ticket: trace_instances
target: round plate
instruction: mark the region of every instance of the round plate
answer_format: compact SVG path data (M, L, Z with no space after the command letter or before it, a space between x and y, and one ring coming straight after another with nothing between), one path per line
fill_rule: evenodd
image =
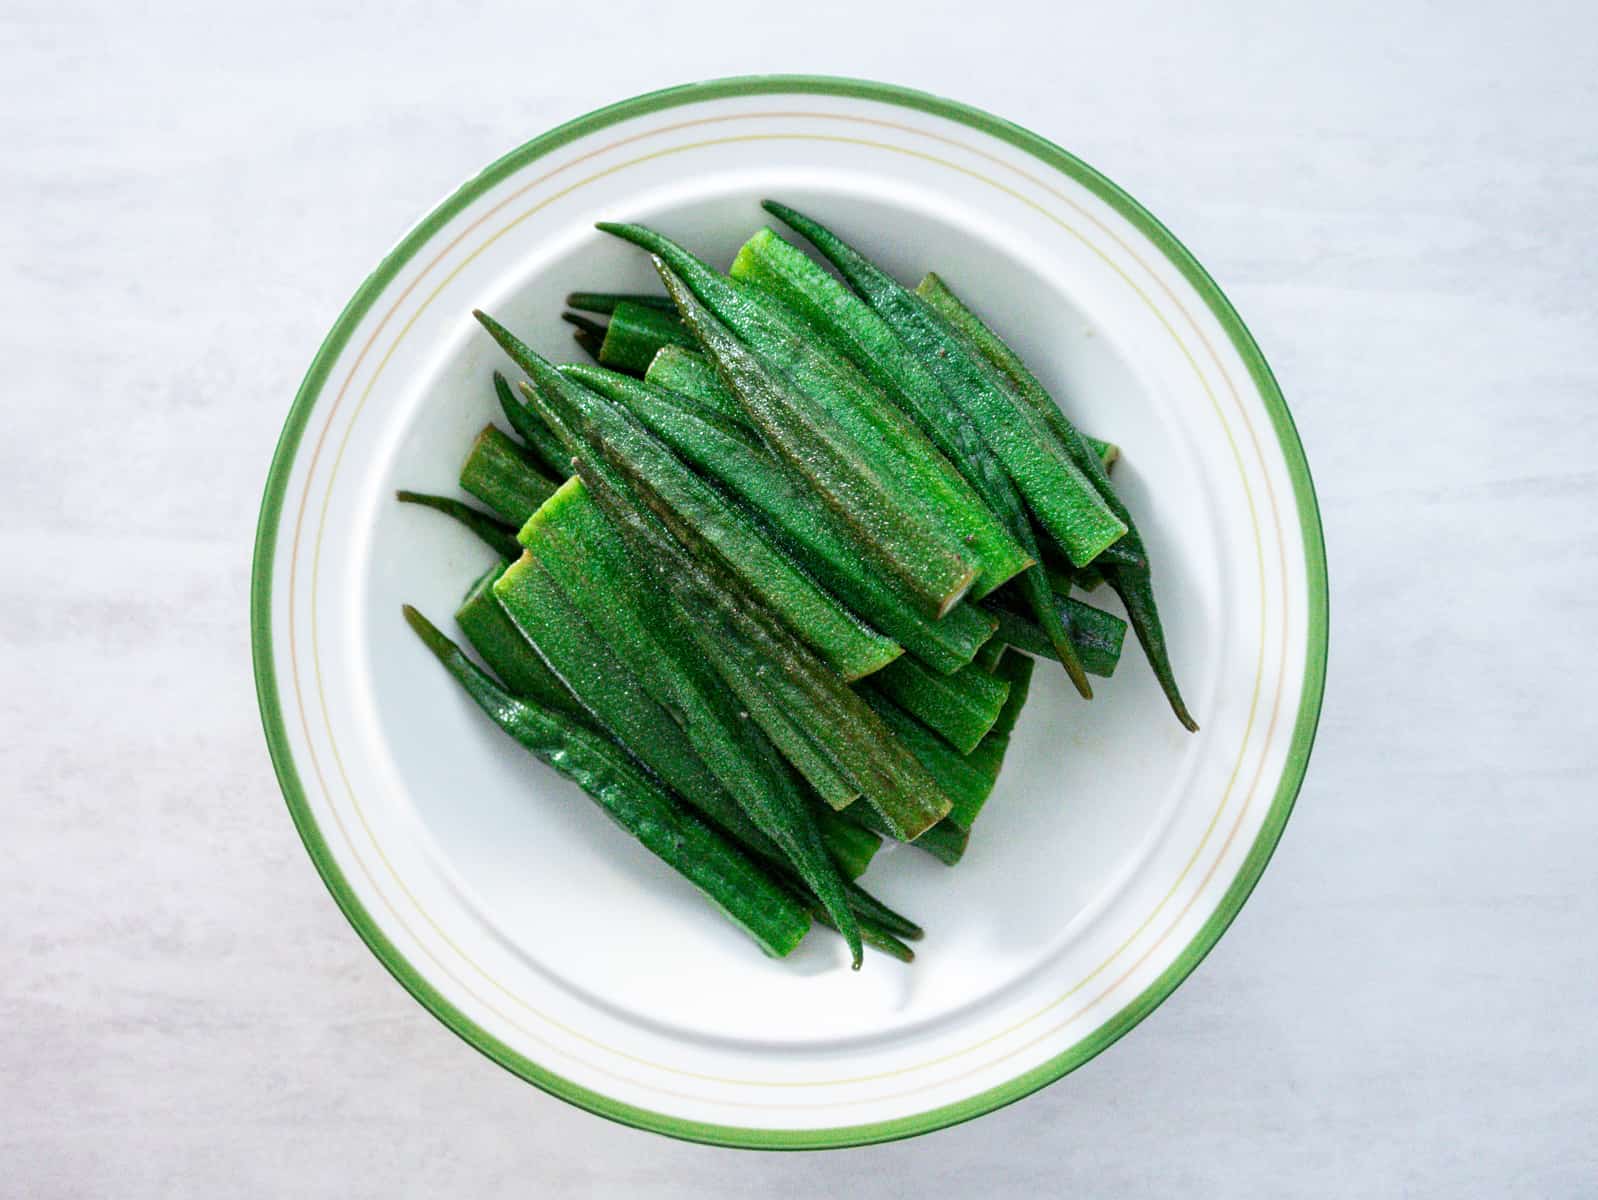
M372 951L427 1008L485 1054L542 1088L607 1117L680 1137L759 1148L840 1146L919 1133L990 1111L1058 1078L1114 1041L1168 995L1220 936L1256 881L1283 827L1306 765L1322 691L1326 633L1325 562L1312 485L1289 415L1259 351L1222 293L1174 238L1122 191L1066 152L1014 126L955 103L883 85L831 79L763 77L694 85L629 100L548 132L485 169L414 228L358 291L318 352L287 421L266 488L254 564L252 619L257 682L268 741L293 817L329 889ZM560 304L568 290L651 288L646 256L593 230L596 219L643 220L722 264L764 219L757 201L771 195L818 216L908 282L934 268L1012 342L1085 430L1125 447L1117 478L1149 541L1174 660L1202 733L1186 734L1169 713L1135 644L1090 705L1067 694L1062 674L1043 665L1000 783L956 869L908 847L884 847L867 883L929 930L911 967L874 955L851 973L840 941L819 931L788 961L767 960L691 890L482 718L409 633L399 610L410 601L443 625L489 553L447 520L392 501L396 486L450 492L471 436L495 414L489 373L504 360L469 315L481 306L551 356L575 356Z

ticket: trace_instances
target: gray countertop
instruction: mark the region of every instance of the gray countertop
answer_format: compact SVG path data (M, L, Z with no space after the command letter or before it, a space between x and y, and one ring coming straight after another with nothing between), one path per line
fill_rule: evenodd
M336 14L302 0L212 6L24 3L0 17L0 344L4 347L0 612L1 743L0 1192L8 1196L746 1195L1594 1195L1598 1190L1598 601L1598 9L1581 4L825 4L385 5ZM683 80L781 69L874 77L941 92L1012 118L1064 144L1123 184L1180 235L1234 298L1278 371L1321 491L1331 565L1332 661L1319 746L1288 834L1247 909L1195 976L1131 1036L1065 1081L987 1119L907 1143L824 1155L755 1155L695 1147L616 1127L538 1093L467 1048L396 986L347 926L309 863L280 801L259 730L248 659L247 578L259 491L286 406L325 328L395 236L462 177L547 126L620 97Z

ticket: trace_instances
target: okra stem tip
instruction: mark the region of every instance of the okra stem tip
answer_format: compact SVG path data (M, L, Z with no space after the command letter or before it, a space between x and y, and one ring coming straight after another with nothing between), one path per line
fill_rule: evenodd
M449 641L419 610L408 604L404 604L401 609L407 622L435 654L444 654L450 647Z

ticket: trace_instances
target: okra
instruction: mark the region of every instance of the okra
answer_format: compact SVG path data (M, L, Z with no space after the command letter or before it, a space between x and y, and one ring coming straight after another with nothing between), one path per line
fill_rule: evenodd
M563 586L574 607L632 668L646 692L671 715L704 765L761 831L777 844L806 885L826 904L848 938L853 926L835 864L801 785L772 744L753 722L739 717L736 702L710 667L666 595L641 573L619 541L618 534L574 476L520 533L523 543L541 562L560 565ZM549 411L542 413L575 454L579 443ZM853 962L859 963L859 938L850 938Z
M635 756L736 840L759 853L776 853L776 846L727 791L692 748L668 710L651 697L620 654L583 615L562 583L572 579L564 564L525 555L492 586L492 595L515 626L600 727L608 731Z
M985 738L970 755L960 754L943 738L880 693L869 693L866 698L888 727L935 778L941 790L951 800L951 808L945 819L967 830L987 799L997 780L998 760L1002 759L1003 745L991 735Z
M718 668L725 659L736 659L743 670L722 675L747 705L757 700L762 692L786 711L819 751L852 777L898 839L912 840L943 816L951 805L919 762L896 741L867 705L803 644L786 631L736 580L705 555L693 528L677 523L663 505L649 509L631 503L586 462L578 462L579 473L602 508L677 599L682 611L699 616L694 626L702 651L718 654ZM611 465L625 475L626 463L613 459Z
M1083 438L1100 463L1107 475L1120 459L1122 451L1117 444L1099 439L1086 434L1081 434Z
M949 867L957 864L967 849L970 834L944 818L926 831L911 845L930 854ZM886 827L880 814L868 805L857 801L842 812L867 828L891 837L892 833Z
M463 467L459 479L461 487L513 525L519 528L554 491L557 485L533 466L528 455L497 427L489 424L479 434Z
M1081 469L1056 443L1040 416L1006 390L991 366L925 302L816 222L774 201L765 201L762 206L808 239L921 359L970 419L1042 524L1078 566L1091 561L1128 531L1124 522L1113 512Z
M950 545L968 555L980 571L972 593L984 596L1033 561L1012 539L998 520L944 456L886 396L847 360L811 334L803 322L760 290L739 283L718 272L669 239L639 226L606 224L599 226L658 255L715 318L746 344L758 350L809 401L815 418L828 421L858 456L883 478L900 482L903 496L916 502L933 527L948 531Z
M792 952L809 929L810 914L786 889L636 767L623 751L606 738L561 714L510 695L467 658L461 650L411 606L404 607L405 618L424 644L485 714L536 757L582 788L615 822L696 887L713 904L749 934L769 954L780 958Z
M861 916L870 920L901 938L912 941L924 938L924 930L915 922L900 914L856 883L850 882L845 885L852 909ZM836 815L838 820L843 821L842 817ZM851 828L861 828L851 824Z
M854 452L851 444L815 418L813 407L763 355L743 344L703 306L675 274L657 259L657 268L689 326L715 364L724 384L740 401L768 446L804 475L824 501L854 527L861 547L904 585L910 595L934 619L951 610L978 577L968 556L949 548L944 532L932 527L916 503L908 503L901 489L884 480Z
M1007 650L994 669L994 674L1009 684L1009 691L1002 709L988 737L1006 736L1013 732L1029 694L1035 663L1032 657L1014 650Z
M481 511L452 498L399 489L395 495L399 501L431 509L454 519L469 529L494 551L507 559L519 556L520 548L514 528Z
M944 738L962 754L969 754L992 728L1008 696L1009 684L972 666L948 676L930 671L911 659L891 665L871 680L870 687L885 695Z
M733 275L771 293L809 324L816 336L826 339L893 397L963 475L1029 557L1040 558L1036 537L1016 488L966 412L922 359L869 304L857 297L802 252L768 228L757 232L741 249L732 267ZM1091 698L1090 685L1047 599L1048 587L1035 566L1021 575L1018 582L1046 631L1054 638L1058 657L1081 695Z
M676 345L691 349L697 344L675 314L630 302L621 302L614 309L601 346L599 360L604 366L643 374L659 349L666 345Z
M907 964L914 961L914 950L903 942L889 930L871 919L857 913L856 918L862 943ZM836 926L824 906L811 899L808 904L809 910L816 922L824 927L836 930Z
M512 694L587 722L591 717L505 611L492 593L492 589L509 565L502 560L485 572L467 593L455 614L455 620L470 645Z
M753 432L741 405L722 384L713 364L700 353L668 345L656 354L644 376L645 382L693 401L702 409L747 431Z
M1127 623L1115 615L1071 598L1055 596L1054 601L1058 612L1069 629L1073 646L1087 671L1106 678L1113 673L1118 663ZM1055 649L1039 626L1013 610L998 603L990 602L990 610L999 620L997 638L1025 653L1052 658Z
M880 670L902 654L901 646L866 626L776 548L748 515L699 477L632 415L583 383L599 373L580 367L561 372L522 346L517 354L528 356L523 368L569 409L563 416L593 453L603 448L626 459L643 486L684 521L694 526L732 572L797 634L847 679L857 679Z
M997 626L996 619L969 603L960 603L941 619L930 620L884 579L874 563L858 547L847 524L834 511L816 503L808 482L784 461L770 453L747 428L725 420L674 392L589 368L561 368L623 406L692 466L712 479L754 513L785 547L820 583L867 621L937 671L952 672L967 664Z
M1116 493L1101 454L1079 433L1013 349L966 307L936 275L928 275L917 292L973 343L1006 384L1010 394L1027 407L1092 486L1126 530L1122 547L1132 560L1109 556L1100 565L1105 577L1121 599L1148 660L1175 715L1190 732L1198 728L1179 692L1154 597L1146 549L1128 508ZM1084 562L1072 555L1073 561L1082 566Z
M996 635L982 646L972 660L974 667L992 673L1007 649L1009 645ZM997 617L995 623L997 628Z
M513 429L538 460L540 465L555 479L564 479L570 475L569 458L553 433L533 411L515 395L508 381L501 372L495 371L493 375L494 387L503 413Z

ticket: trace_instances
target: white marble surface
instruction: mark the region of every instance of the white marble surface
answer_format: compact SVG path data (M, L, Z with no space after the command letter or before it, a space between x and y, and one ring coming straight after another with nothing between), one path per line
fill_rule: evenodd
M1598 732L1593 713L1598 575L1598 21L1590 4L1074 4L852 3L810 20L823 5L384 4L335 14L303 1L210 6L10 0L0 8L0 334L4 436L0 438L0 796L0 1194L19 1197L919 1195L1389 1195L1573 1197L1598 1193ZM1327 707L1309 780L1275 861L1232 932L1177 995L1112 1051L1038 1096L973 1124L900 1145L823 1155L752 1155L694 1147L612 1126L539 1094L468 1049L396 987L349 929L317 879L280 802L259 733L248 658L247 580L258 495L286 405L325 327L395 235L457 181L525 137L611 99L682 80L775 69L873 76L955 95L1051 135L1131 189L1193 248L1242 308L1284 383L1318 479L1331 555L1333 644Z

